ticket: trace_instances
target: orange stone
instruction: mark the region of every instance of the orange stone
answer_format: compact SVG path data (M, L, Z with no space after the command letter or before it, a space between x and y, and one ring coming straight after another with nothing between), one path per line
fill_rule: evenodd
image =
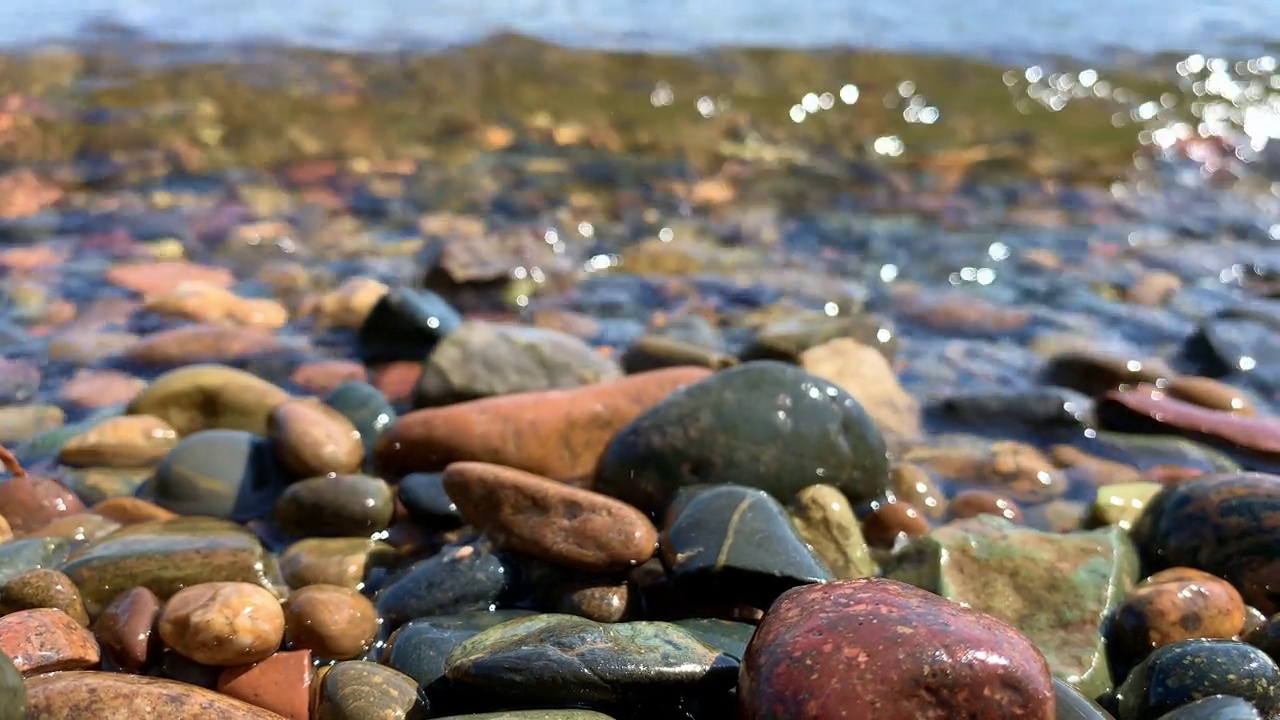
M126 350L125 355L129 360L142 363L173 366L199 362L232 361L270 350L277 346L277 340L268 332L254 328L217 325L194 324L160 331L144 337Z
M376 463L384 477L398 478L413 472L440 472L453 462L472 460L504 465L553 479L583 486L589 485L596 463L610 440L621 428L679 388L709 377L711 370L698 367L678 367L636 374L625 378L570 389L519 393L476 400L443 407L418 410L403 415L380 440L375 451Z
M236 279L228 269L181 261L120 264L112 267L106 273L106 280L114 285L124 288L145 296L171 292L184 282L199 281L225 287L232 285Z

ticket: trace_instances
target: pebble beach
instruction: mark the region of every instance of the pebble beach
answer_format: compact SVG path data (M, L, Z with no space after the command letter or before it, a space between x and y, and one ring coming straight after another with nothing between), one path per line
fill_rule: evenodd
M505 33L442 50L366 50L149 39L105 25L75 41L0 52L0 720L203 718L214 720L998 720L1274 720L1280 717L1280 337L1280 78L1275 57L1168 51L1131 58L863 49L733 47L685 52L594 48Z

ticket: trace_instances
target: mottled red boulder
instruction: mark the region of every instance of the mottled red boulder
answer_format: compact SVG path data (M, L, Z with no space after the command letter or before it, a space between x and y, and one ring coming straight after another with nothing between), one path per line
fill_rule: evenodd
M1005 623L902 582L871 578L799 587L782 594L769 611L748 646L742 665L738 690L739 720L884 720L889 718L998 720L1006 718L1052 720L1055 716L1055 695L1046 659L1024 635Z

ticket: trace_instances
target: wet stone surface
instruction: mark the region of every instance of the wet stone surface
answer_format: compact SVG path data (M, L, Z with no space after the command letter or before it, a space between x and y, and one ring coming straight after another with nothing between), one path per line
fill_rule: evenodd
M163 44L106 29L90 43L0 58L0 719L420 720L450 717L539 720L949 718L1071 720L1276 717L1280 630L1280 252L1276 153L1234 123L1274 104L1275 59L1191 57L1134 70L1102 59L1004 62L898 53L725 48L690 54L621 54L563 47L515 36L434 53L353 54L263 45L221 63L218 48Z

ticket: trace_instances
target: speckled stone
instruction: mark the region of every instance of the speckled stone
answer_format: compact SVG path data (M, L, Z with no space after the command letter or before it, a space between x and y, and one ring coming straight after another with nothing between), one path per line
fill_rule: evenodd
M947 524L913 543L885 564L885 577L905 581L998 618L1025 633L1045 655L1053 671L1093 698L1111 687L1101 627L1103 620L1118 604L1136 580L1138 566L1135 552L1125 532L1113 527L1089 532L1051 533L1021 527L989 514Z
M405 720L410 714L424 709L417 695L417 683L411 678L393 669L374 663L358 661L345 661L332 666L319 680L318 698L313 716L315 720Z
M796 588L781 596L765 617L747 649L738 686L739 720L879 720L883 718L912 718L918 720L1029 718L1055 720L1055 699L1048 663L1028 639L999 620L947 601L931 593L893 580L869 578ZM985 656L985 663L970 659Z
M221 694L196 686L164 679L129 674L87 671L75 671L43 675L29 679L27 683L29 718L43 720L68 720L72 718L92 718L96 720L138 720L142 718L200 718L204 720L282 720L279 715Z
M344 660L358 657L371 647L380 626L377 612L371 601L353 590L340 586L318 584L306 586L292 592L285 605L285 635L291 647L308 649L323 659Z
M23 610L42 608L51 608L61 610L82 626L88 626L89 620L77 587L66 575L56 570L44 568L31 570L5 583L0 589L0 613L5 615Z
M203 664L224 667L263 661L278 649L284 637L285 617L278 598L259 586L240 582L209 582L191 586L176 593L164 604L157 626L160 636L168 646L185 656Z
M1116 693L1121 720L1156 720L1166 713L1204 697L1220 694L1238 696L1251 702L1267 718L1280 710L1280 668L1262 651L1248 644L1226 640L1184 640L1157 649L1132 671Z
M0 651L12 659L16 668L25 675L92 668L98 665L101 657L99 646L93 635L75 620L60 610L49 608L40 608L19 611L0 617Z

